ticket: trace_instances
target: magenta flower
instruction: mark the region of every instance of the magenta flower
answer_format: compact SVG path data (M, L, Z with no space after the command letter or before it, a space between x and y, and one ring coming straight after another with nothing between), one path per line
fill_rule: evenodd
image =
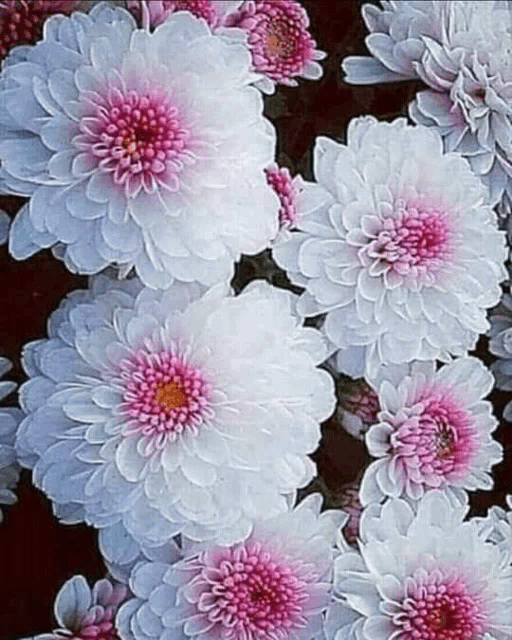
M23 44L33 44L40 39L42 32L42 26L46 18L51 14L60 13L68 14L73 10L84 4L81 0L0 0L0 59L5 58L12 47Z
M267 178L267 182L275 192L279 198L280 203L279 216L279 229L287 229L293 227L299 218L299 213L297 209L297 200L299 192L299 187L297 179L292 179L288 168L281 168L274 164L265 170L265 174Z
M324 71L317 61L325 58L327 54L316 49L316 44L308 30L309 19L304 8L294 0L245 0L239 9L226 17L225 26L239 28L246 32L254 70L266 76L257 86L266 93L273 93L275 82L291 86L298 85L295 79L298 75L308 79L319 79Z

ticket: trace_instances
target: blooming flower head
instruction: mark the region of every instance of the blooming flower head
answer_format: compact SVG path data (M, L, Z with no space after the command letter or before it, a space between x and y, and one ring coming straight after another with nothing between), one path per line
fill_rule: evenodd
M247 43L252 56L252 69L265 77L256 84L264 93L273 93L276 83L295 87L297 83L295 78L300 76L309 79L319 79L324 71L318 61L326 57L325 53L316 49L316 44L308 31L309 19L305 9L295 0L244 0L239 9L226 16L224 23L225 27L234 27L240 29L247 34ZM229 36L229 29L224 32Z
M17 427L23 416L21 410L17 408L0 407L0 504L10 505L16 503L16 497L13 491L18 481L20 471L20 467L18 463L14 446ZM13 382L9 381L0 381L0 400L2 400L16 389L17 385ZM0 378L11 369L12 365L7 358L0 357ZM0 508L0 523L4 516Z
M512 173L512 118L510 106L510 83L512 79L510 56L512 49L512 16L508 2L481 2L452 0L445 2L413 2L405 0L394 2L382 2L383 10L371 4L363 6L363 16L371 33L365 41L374 58L352 56L344 60L343 65L347 82L359 84L396 80L417 77L426 83L430 89L418 93L410 108L410 115L415 122L434 127L443 137L446 151L457 150L467 157L473 169L488 187L493 205L499 201L506 189L510 196L512 189L509 178Z
M271 519L257 522L251 535L246 541L227 547L208 545L186 545L183 559L173 564L141 562L131 571L130 586L136 597L126 602L120 610L118 618L119 629L125 640L157 639L162 637L207 639L224 638L255 640L287 639L308 640L321 635L323 613L329 605L332 582L332 572L336 533L344 518L342 511L327 510L320 514L321 496L315 494L307 497L294 510Z
M20 45L33 44L41 37L43 22L51 15L57 13L68 13L87 3L82 0L0 0L0 59L5 58L13 47Z
M237 9L243 0L127 0L126 4L128 9L131 10L138 19L143 22L144 11L148 12L150 26L155 27L163 23L169 15L177 11L188 11L197 17L205 20L209 26L213 29L221 25L226 14Z
M314 451L320 439L319 422L329 417L335 402L332 377L316 367L325 357L323 338L317 330L303 327L293 313L293 295L257 280L236 297L222 284L203 294L199 286L177 283L164 292L142 287L135 279L120 283L99 276L89 290L73 292L50 318L48 339L31 342L24 348L23 363L30 380L20 388L20 400L28 415L19 428L17 446L22 464L33 469L33 482L51 498L57 515L66 523L84 521L102 529L101 548L110 561L120 561L118 548L126 552L126 563L138 554L137 544L157 547L179 532L195 540L215 539L225 544L249 536L253 518L278 513L288 508L288 496L309 482L315 473L315 464L305 455Z
M504 264L506 253L504 234L496 229L496 215L485 201L485 189L460 154L443 154L440 135L424 126L410 127L403 118L387 124L367 115L350 121L346 146L324 138L317 139L314 155L314 169L317 183L305 183L301 206L302 216L295 232L287 232L273 248L273 256L295 284L306 288L298 303L298 311L306 316L327 313L323 331L338 350L337 369L353 377L365 377L370 384L383 364L400 364L414 360L449 359L451 355L461 355L475 346L478 334L487 330L486 308L496 304L502 294L498 283L507 276Z
M374 501L380 502L385 496L398 497L404 495L414 500L420 498L424 492L434 488L446 489L460 497L461 490L492 489L491 467L503 459L503 447L490 436L499 423L492 414L492 405L483 399L492 389L494 380L492 375L477 357L460 358L436 371L433 362L429 373L420 372L406 377L396 387L385 379L379 389L379 402L382 409L378 415L378 422L370 428L366 435L366 443L370 454L380 459L373 462L365 472L361 487L361 500L364 505Z
M81 575L75 575L62 586L56 598L54 608L55 617L60 627L51 633L39 635L33 640L61 640L65 637L69 640L116 640L120 639L115 621L116 614L120 605L126 597L128 590L124 585L118 584L114 585L107 579L103 579L96 582L91 590L85 578Z
M488 334L490 338L489 345L489 351L499 359L491 364L491 368L496 380L496 386L500 389L512 391L512 296L505 292L499 304L490 316L490 328ZM503 411L503 418L512 423L512 402L508 402Z
M300 188L300 183L298 177L292 179L289 170L285 167L279 167L275 164L265 169L267 181L279 198L280 203L279 216L279 230L294 227L299 218L299 214L297 206L297 201Z
M276 233L278 199L266 183L264 170L274 158L275 130L262 115L263 104L259 91L250 85L257 77L249 71L250 57L244 45L230 42L212 34L206 23L187 12L177 12L152 32L136 28L134 17L122 8L99 3L87 15L55 16L46 22L43 41L10 55L0 77L0 183L4 191L29 196L31 201L16 217L10 231L10 254L21 260L43 247L54 246L54 252L74 272L93 274L110 264L120 265L122 276L133 267L146 285L164 289L175 280L196 281L209 285L230 278L240 253L255 253L265 248Z
M361 523L362 539L359 552L349 551L335 559L335 594L348 604L359 617L354 624L360 634L353 637L369 640L508 640L512 631L512 569L510 553L504 557L496 545L487 541L474 520L463 522L469 506L455 507L444 493L436 490L425 495L414 509L402 499L393 499L381 508L376 505L364 511ZM331 629L337 629L334 615L328 622Z

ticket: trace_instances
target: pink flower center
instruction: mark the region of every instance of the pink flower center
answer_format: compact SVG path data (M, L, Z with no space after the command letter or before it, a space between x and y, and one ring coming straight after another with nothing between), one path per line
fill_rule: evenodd
M434 209L414 207L406 208L400 203L400 215L396 218L386 218L369 255L387 264L395 271L401 275L409 275L416 276L424 272L435 273L453 253L452 243L453 231L447 215Z
M459 577L445 577L439 570L428 573L426 579L412 579L408 587L408 594L402 604L404 611L396 616L395 623L408 633L402 637L408 640L477 640L481 637L485 630L486 617L484 613L481 598L470 593L464 580Z
M244 3L237 12L227 17L226 26L237 27L247 31L249 35L248 41L252 54L252 59L255 70L263 73L276 82L282 82L294 76L301 74L307 63L313 60L316 44L307 29L309 23L307 15L303 7L294 0L251 0Z
M43 23L48 16L54 13L70 13L78 4L78 0L0 0L0 59L6 56L12 47L23 44L35 44L41 37Z
M395 455L405 463L410 478L419 483L425 483L431 486L441 486L445 480L462 475L467 469L477 445L477 433L470 415L458 406L456 400L448 393L434 390L429 392L429 396L422 400L423 408L421 413L412 415L400 424L396 432L391 435L391 442Z
M204 589L199 601L208 607L208 619L223 628L221 635L226 638L250 638L254 635L261 638L283 638L283 634L305 626L306 620L303 615L304 604L308 598L307 585L295 575L291 567L257 543L240 547L229 559L222 559L217 569L209 568L203 569Z
M297 202L298 190L292 180L290 173L287 168L271 168L265 169L267 182L272 188L278 196L280 201L279 218L279 225L280 229L293 227L298 221Z
M160 185L172 191L178 190L178 176L185 163L190 163L195 158L188 147L190 132L183 124L179 112L163 90L152 90L143 94L133 90L123 93L117 89L111 89L106 96L99 97L101 104L96 104L96 114L92 117L81 118L80 129L83 134L75 139L77 145L91 154L89 165L96 165L101 171L109 173L116 184L124 185L127 196L134 197L142 187L148 193L154 192Z
M172 441L186 429L195 434L198 427L213 416L210 399L211 386L200 371L186 362L182 356L165 351L158 353L147 353L140 350L132 361L127 359L122 362L121 377L124 389L122 408L127 415L137 420L140 425L139 429L144 435L165 434Z

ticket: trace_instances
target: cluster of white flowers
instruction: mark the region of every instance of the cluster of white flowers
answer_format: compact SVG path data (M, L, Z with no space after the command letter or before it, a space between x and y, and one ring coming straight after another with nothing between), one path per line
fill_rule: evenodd
M413 125L402 117L386 123L367 115L350 121L344 143L322 136L314 144L312 181L276 165L276 131L263 112L266 93L321 76L324 53L316 48L305 9L295 0L128 0L122 3L35 0L32 6L24 0L0 2L0 193L28 198L12 221L0 211L0 243L8 234L10 254L20 261L49 246L71 272L89 276L87 287L70 292L48 319L47 336L25 344L20 361L27 378L18 389L19 407L0 410L0 502L12 503L21 466L31 471L33 484L50 498L55 516L64 524L86 523L98 530L98 545L110 575L90 588L81 574L67 580L54 601L58 629L37 639L169 640L509 640L512 636L512 495L506 510L494 505L485 517L468 518L470 491L493 489L492 467L504 460L504 447L492 436L499 423L487 398L495 385L512 391L512 296L502 293L509 249L493 205L502 213L512 198L512 10L508 2L390 0L362 7L372 57L351 56L342 63L348 83L363 84L418 78L428 85L409 106ZM296 499L318 473L311 456L321 441L321 423L332 417L365 444L373 461L338 493L337 509L323 510L319 493ZM265 251L290 278L292 292L257 279L242 287L231 286L239 259ZM470 352L487 331L496 360L489 369ZM15 389L14 383L0 383L0 399ZM7 31L1 16L17 25ZM9 369L0 357L0 375ZM503 415L512 420L512 402Z

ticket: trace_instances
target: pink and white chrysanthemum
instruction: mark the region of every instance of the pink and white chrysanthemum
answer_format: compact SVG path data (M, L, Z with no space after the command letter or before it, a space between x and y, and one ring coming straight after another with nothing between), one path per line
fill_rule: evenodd
M404 377L397 386L384 379L379 390L379 403L382 409L378 415L378 421L366 433L366 444L371 455L378 458L366 469L361 485L361 502L365 505L372 502L380 502L386 497L406 497L415 500L431 489L438 488L448 491L460 499L462 490L492 489L491 467L503 459L503 447L490 436L499 424L493 415L491 403L483 400L492 389L494 382L492 374L476 357L462 357L436 371L434 362L430 368Z
M204 19L212 30L223 24L225 16L229 13L237 9L243 0L126 0L126 5L129 10L133 12L136 17L142 25L146 17L151 27L155 27L161 24L173 13L177 11L188 11L197 17Z
M409 110L411 118L418 123L433 127L441 134L447 151L458 151L468 159L474 172L479 175L489 190L492 204L498 203L505 190L511 196L512 160L510 94L511 71L509 62L512 45L512 13L508 2L495 1L449 0L444 1L382 0L382 9L374 5L363 5L363 16L370 33L365 40L372 57L348 56L342 63L347 83L368 84L413 78L421 79L429 88L418 93Z
M504 556L498 546L486 540L475 520L463 521L469 506L454 507L444 492L435 490L427 494L413 507L402 499L393 499L381 507L374 505L365 510L362 517L360 551L343 552L335 561L334 594L347 606L351 607L356 618L352 625L352 634L343 637L370 640L508 640L512 632L512 568L510 551ZM343 616L337 621L336 608L332 607L327 623L328 637L334 639L336 630L346 623Z
M45 633L37 636L32 640L120 640L115 619L119 606L127 596L128 590L126 586L119 584L113 585L110 580L104 579L97 581L91 590L85 578L81 575L76 575L67 581L57 594L54 607L54 615L60 627L49 633Z
M304 8L295 0L245 0L237 10L227 15L224 21L225 27L240 29L246 34L246 41L252 56L252 69L264 77L256 84L264 93L274 93L276 83L297 87L297 77L315 80L322 76L323 70L318 61L326 57L325 52L316 49L316 44L308 30L309 18ZM226 29L222 31L229 38L231 29Z
M263 640L282 639L310 640L322 636L323 614L329 605L331 596L333 564L337 531L342 524L345 514L331 509L320 514L321 498L318 493L307 497L294 510L274 518L257 522L251 535L245 542L227 547L184 544L184 558L174 564L141 562L131 571L130 586L136 597L127 601L119 611L118 624L124 640L157 640L166 636L182 640L189 638L200 640L226 639Z
M353 377L364 376L369 383L378 376L380 365L406 363L413 360L450 359L450 355L461 355L475 346L479 334L487 331L486 309L496 304L501 296L500 282L508 276L504 266L507 255L504 233L497 230L496 216L486 201L486 190L465 159L455 153L443 153L441 138L434 130L420 126L409 126L403 118L387 123L367 116L351 120L345 146L326 138L317 139L314 154L314 170L317 183L304 183L301 208L302 216L295 231L284 233L273 247L273 257L294 283L305 288L298 304L298 312L307 317L326 313L324 332L337 349L337 369Z
M88 4L88 0L0 0L0 60L6 57L13 47L21 45L34 44L41 37L44 21L51 15L57 13L68 14L80 7L84 7Z
M14 447L17 428L23 417L23 413L19 408L9 407L0 407L0 504L9 505L16 503L16 497L13 491L18 481L21 468L17 460L16 452ZM0 381L0 400L2 400L14 391L17 387L16 383L9 381ZM0 378L11 369L12 365L7 358L0 357ZM4 517L0 508L0 523Z
M112 263L120 266L122 276L133 268L148 287L165 288L175 280L197 281L208 286L230 278L239 254L263 251L277 231L278 200L265 181L264 170L274 158L275 130L263 116L263 101L257 89L249 85L258 77L250 71L250 57L245 46L214 36L206 23L187 12L177 12L152 32L136 28L135 18L124 8L99 3L86 15L54 16L46 22L43 40L8 57L0 76L0 184L3 191L31 197L29 202L16 217L10 229L10 253L17 259L24 259L42 247L54 246L54 252L73 273L94 274Z
M73 292L49 319L49 338L29 343L23 351L23 366L31 379L20 387L20 403L28 415L19 427L16 444L22 465L33 469L33 481L53 502L56 515L68 524L83 521L101 529L100 546L108 562L125 564L136 557L140 546L157 547L179 532L195 540L214 540L228 544L248 537L254 518L286 511L291 496L315 476L315 465L307 455L315 450L320 439L320 423L331 415L335 403L333 379L317 366L325 359L324 339L318 330L303 327L294 313L294 295L257 280L235 297L225 284L204 292L198 285L177 283L164 292L143 287L137 280L113 281L99 275L88 290Z
M300 177L298 176L292 179L290 172L286 167L279 167L275 164L265 169L267 182L276 193L280 201L279 218L279 230L293 228L299 219L300 215L298 208L298 198L300 190Z

